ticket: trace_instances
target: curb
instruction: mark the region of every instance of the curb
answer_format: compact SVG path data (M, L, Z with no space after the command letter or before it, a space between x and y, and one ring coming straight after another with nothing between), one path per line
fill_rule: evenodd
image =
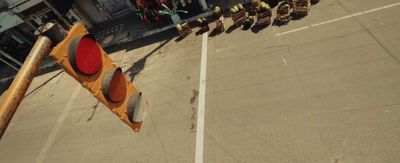
M129 38L123 41L118 42L111 44L106 45L108 46L103 46L103 48L105 48L116 45L121 44L128 42L134 41L140 39L157 34L171 29L175 28L175 26L174 24L170 24L170 25L160 28L148 31L139 36L140 37ZM212 13L212 11L208 11L208 12L203 13L193 17L191 17L187 19L182 20L182 21L186 20L186 21L190 22L194 21L199 18L204 17L210 16Z

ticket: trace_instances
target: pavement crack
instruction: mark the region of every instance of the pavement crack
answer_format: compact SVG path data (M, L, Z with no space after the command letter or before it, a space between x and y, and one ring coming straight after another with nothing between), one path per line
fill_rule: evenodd
M194 131L195 129L195 127L197 111L195 104L195 102L199 94L199 91L198 91L194 89L192 91L193 96L192 94L192 97L190 99L190 103L193 107L192 108L192 114L190 118L191 120L191 126L190 130Z
M277 45L271 46L263 47L263 49L267 49L278 48L289 48L289 46L285 44L283 45Z
M97 102L93 107L92 106L93 110L90 116L86 121L88 122L93 119L93 118L98 107L100 103L98 100Z
M192 90L193 94L193 95L190 100L190 104L194 104L194 101L195 103L197 96L198 98L199 91L198 91L194 89Z

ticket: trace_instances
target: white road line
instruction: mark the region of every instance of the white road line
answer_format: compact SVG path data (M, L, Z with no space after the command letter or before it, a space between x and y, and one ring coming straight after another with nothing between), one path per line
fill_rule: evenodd
M71 108L75 98L76 98L80 91L82 87L80 84L79 85L75 87L73 92L70 98L69 99L67 104L65 108L61 113L54 127L46 141L35 161L37 163L42 163L44 160L48 151L52 145L65 119L68 114L68 112Z
M287 62L285 58L282 59L284 60L282 60L285 66L287 65Z
M229 47L225 48L218 49L217 48L216 53L226 50L231 49L230 45Z
M196 138L196 146L195 159L195 163L203 163L203 155L204 135L204 127L205 107L205 101L206 81L207 57L207 50L208 32L204 33L203 34L202 49L201 56L201 60L200 75L198 103L197 116Z
M329 20L318 23L312 25L306 26L292 30L276 34L275 35L275 36L279 36L289 34L295 32L304 30L310 28L335 22L343 20L354 17L359 16L370 13L379 11L385 9L393 7L398 6L400 5L400 2L396 3L380 7L364 11L348 15L342 17Z
M298 31L304 30L310 28L310 26L306 26L299 28L285 32L276 34L275 36L286 35L284 34L292 33Z

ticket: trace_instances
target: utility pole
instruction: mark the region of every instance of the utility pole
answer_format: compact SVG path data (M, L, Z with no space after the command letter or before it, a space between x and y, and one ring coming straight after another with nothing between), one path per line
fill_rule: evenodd
M49 52L51 48L51 40L44 36L39 36L38 39L34 45L25 61L8 90L8 91L0 105L0 139L1 139L17 108L24 97L26 92L36 73L39 68L42 61Z

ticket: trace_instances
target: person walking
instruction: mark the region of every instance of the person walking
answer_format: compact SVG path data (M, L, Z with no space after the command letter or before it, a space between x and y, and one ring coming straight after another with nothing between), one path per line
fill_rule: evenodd
M213 11L212 17L216 24L216 29L220 31L220 32L225 31L225 29L223 23L223 18L222 16L223 14L219 6L215 6L214 10Z

